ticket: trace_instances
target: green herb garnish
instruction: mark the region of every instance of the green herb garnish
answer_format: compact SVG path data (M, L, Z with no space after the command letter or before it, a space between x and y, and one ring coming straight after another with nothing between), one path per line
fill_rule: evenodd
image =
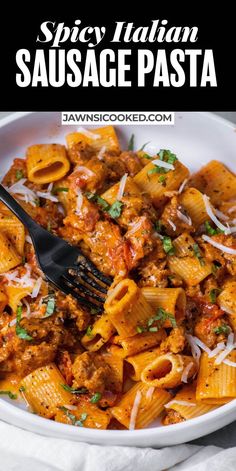
M91 336L93 336L92 331L92 327L90 324L87 328L86 333L86 335L90 337Z
M149 331L154 331L150 329L155 321L157 321L159 325L157 329L157 330L164 324L166 320L169 320L173 328L177 327L176 319L175 318L173 314L166 311L162 308L159 308L156 315L149 319L148 322Z
M63 187L56 187L52 189L51 193L54 194L61 192L68 192L69 190L69 188Z
M204 225L206 230L207 234L211 236L216 235L222 233L224 233L224 231L218 228L214 229L209 222L210 221L205 221Z
M47 224L47 231L50 232L51 232L51 221L48 221Z
M91 308L90 313L91 315L95 315L98 314L99 310L95 308Z
M63 406L59 406L59 409L62 410L71 421L72 425L77 426L83 427L83 423L86 419L88 414L86 413L82 413L79 420L77 420L76 416L70 412L67 408Z
M140 147L140 151L143 151L146 146L147 145L151 142L149 140L147 143L143 144L141 148Z
M145 332L146 331L145 327L141 326L137 326L136 329L137 333L140 333L138 334Z
M17 169L15 175L16 181L17 181L21 180L24 176L24 174L22 170Z
M101 399L102 395L100 392L96 392L92 397L90 400L91 403L96 404Z
M228 335L229 334L231 330L229 326L226 324L222 324L222 325L217 327L213 329L214 333L218 334L216 335L224 334Z
M128 151L133 151L134 149L134 134L132 134L129 141L128 146Z
M61 384L61 386L64 390L69 392L73 394L84 394L88 393L88 390L86 388L82 388L78 389L68 386L70 385L65 384Z
M46 310L44 317L46 318L51 316L54 312L55 308L55 298L51 296L50 296L47 301L47 305Z
M85 196L91 201L96 203L100 206L103 211L108 211L110 208L109 202L108 204L106 200L105 200L95 193L89 192L85 192Z
M20 339L29 341L33 339L27 332L24 328L20 326L21 319L22 315L22 307L20 306L17 307L16 320L16 330L15 328L16 334Z
M88 199L98 204L103 211L108 213L109 214L111 218L115 219L119 217L120 216L122 211L123 203L119 201L116 201L111 205L105 200L95 193L87 192L85 194Z
M163 227L163 226L160 220L158 222L157 220L154 224L154 227L157 232L160 233L162 231Z
M159 184L160 183L164 186L166 186L166 177L163 175L161 175L158 180Z
M16 400L17 398L17 394L15 394L8 390L2 390L1 392L0 390L0 395L8 395L9 398L13 400Z
M165 162L173 165L176 160L178 160L176 155L169 150L165 149L161 149L158 154L159 158L159 160L165 161ZM165 168L160 165L153 164L155 165L155 168L151 169L148 171L148 175L150 175L156 173L167 173L171 170L166 168Z
M26 390L26 388L22 385L21 387L20 385L19 392L25 392Z
M205 265L205 262L201 254L199 247L197 243L194 243L192 247L194 252L195 257L198 258L199 261L202 267L203 266Z
M222 290L218 288L214 288L210 290L209 295L211 303L214 303L212 304L216 303L216 299L218 295L221 291Z
M168 236L164 236L162 241L163 245L163 248L166 254L167 253L169 255L174 255L175 251L175 249L172 243L172 241L170 237Z
M108 214L114 219L118 219L116 218L120 217L122 211L123 203L119 201L115 201L111 206L109 210L108 209Z

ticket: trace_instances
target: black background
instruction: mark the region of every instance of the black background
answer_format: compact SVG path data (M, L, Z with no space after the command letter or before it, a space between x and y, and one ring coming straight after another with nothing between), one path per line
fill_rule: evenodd
M168 8L153 8L153 1L148 8L148 2L141 4L138 12L133 6L128 12L126 3L104 3L96 4L88 2L83 4L83 9L80 2L63 3L63 13L58 11L58 6L51 7L40 4L33 5L16 10L15 6L9 4L1 18L0 36L1 58L0 88L1 92L0 111L47 111L112 110L123 111L127 110L188 111L236 111L236 49L234 17L234 11L229 9L229 3L226 9L216 4L206 13L203 3L200 12L200 5L196 3L190 5L182 11L174 12L171 3ZM155 19L168 19L168 26L199 26L198 43L182 44L171 43L169 49L182 48L213 49L218 83L217 88L191 88L186 85L180 88L166 87L153 88L150 82L145 88L132 87L122 88L70 88L66 86L58 88L27 87L22 89L16 85L15 76L18 71L15 60L16 50L23 48L29 49L32 54L36 48L49 47L40 45L36 41L40 25L44 21L66 22L64 24L72 27L76 19L82 20L82 25L105 25L108 31L106 38L101 43L101 48L113 48L118 46L108 42L109 37L114 31L115 21L134 21L136 26L145 26ZM155 52L158 48L169 47L157 44L132 45L132 50L139 47L152 48ZM83 47L69 43L67 47L78 47L83 53ZM125 44L124 48L130 48L130 44Z

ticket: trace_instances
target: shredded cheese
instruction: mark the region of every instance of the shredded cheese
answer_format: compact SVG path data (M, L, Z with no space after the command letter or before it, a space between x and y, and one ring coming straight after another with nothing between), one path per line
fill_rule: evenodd
M31 298L36 298L38 296L42 283L43 280L40 276L36 281L33 289L31 294Z
M127 179L128 175L128 173L125 173L122 177L120 181L119 187L117 195L117 200L120 201L123 196L124 192Z
M79 214L81 210L83 202L83 195L80 189L78 187L77 192L76 209L76 214Z
M50 183L46 191L42 192L43 191L37 191L37 196L42 198L47 199L53 202L57 202L59 201L57 197L51 194L51 192L53 187L53 183Z
M190 346L193 358L194 358L197 363L198 364L199 364L199 360L201 356L201 351L195 340L195 339L192 335L188 334L186 334L186 338Z
M155 387L149 387L149 388L146 393L146 399L151 400L155 389Z
M236 249L231 248L217 242L210 237L204 234L203 236L202 234L202 239L210 244L216 248L224 252L229 254L236 255Z
M192 363L191 361L184 369L181 377L181 381L185 383L189 382L188 381L188 376L191 369L194 365L193 361Z
M77 133L78 132L85 135L85 136L94 140L100 139L100 134L97 134L93 132L91 132L88 130L82 127L80 127L77 129Z
M228 355L235 347L234 340L234 334L232 333L230 333L228 337L226 346L224 350L217 356L214 363L217 365L221 364L223 361Z
M217 209L214 210L214 211L216 215L220 219L223 221L228 221L229 219L229 217L219 210Z
M187 183L188 179L185 179L180 186L178 192L178 194L181 194L183 190Z
M229 208L227 212L229 213L227 214L230 214L235 211L236 211L236 205L232 206L231 208Z
M25 240L29 243L32 244L32 240L30 236L28 234L25 236Z
M36 206L35 200L37 200L37 197L36 193L24 185L27 179L23 178L9 187L5 187L9 192L13 194L17 194L19 199L31 204L31 205Z
M176 231L176 225L173 223L174 222L169 219L167 219L168 222L174 231Z
M196 403L185 401L173 399L174 400L169 401L168 403L163 406L168 409L169 407L170 409L173 404L177 404L183 406L188 406L192 407L196 406Z
M106 146L102 146L98 154L97 153L97 157L99 160L103 160L104 153L106 152Z
M192 225L192 221L190 217L185 215L182 213L180 212L182 211L177 210L177 215L180 220L181 220L185 223L191 226Z
M223 363L229 366L234 367L236 368L236 362L231 361L231 360L226 359L222 361L224 362Z
M225 349L225 343L223 342L219 342L221 343L218 343L216 347L208 354L208 357L211 358L215 356L220 352Z
M163 161L159 159L155 159L152 161L152 165L153 164L162 168L165 168L170 170L174 170L175 168L173 164L169 164L168 162Z
M79 172L84 173L88 176L91 177L89 176L94 176L95 174L92 170L84 166L77 165L74 170L73 175L75 172Z
M129 430L134 430L135 428L136 420L140 403L142 396L141 392L139 391L137 391L134 401L133 406L131 411L129 427Z
M212 207L210 203L209 198L207 195L203 195L203 199L207 213L211 219L219 229L221 229L226 234L230 234L230 232L231 232L229 228L221 223L215 215Z

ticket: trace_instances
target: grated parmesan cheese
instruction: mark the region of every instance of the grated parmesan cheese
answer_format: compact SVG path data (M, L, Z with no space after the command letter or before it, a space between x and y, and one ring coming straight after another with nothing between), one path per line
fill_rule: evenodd
M210 239L212 238L206 235L202 235L202 239L210 244L216 248L224 252L229 254L236 255L236 249L231 248L219 243L214 240Z
M175 168L173 164L169 164L168 162L163 161L159 159L155 159L152 161L152 165L153 164L162 168L165 168L170 170L174 170Z
M124 192L127 179L128 175L128 173L125 173L122 177L120 181L119 187L117 195L117 200L120 201L123 196Z
M100 134L97 134L93 132L91 132L88 130L82 127L80 127L77 129L77 133L78 132L85 135L85 136L94 140L100 139L101 138Z
M133 406L131 411L129 427L129 430L134 430L135 428L136 420L140 403L142 396L141 392L139 391L137 391L134 401Z

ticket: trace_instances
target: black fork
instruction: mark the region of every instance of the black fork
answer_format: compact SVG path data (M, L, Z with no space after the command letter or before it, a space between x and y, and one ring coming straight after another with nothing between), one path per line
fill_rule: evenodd
M27 228L31 237L39 265L47 280L53 284L60 290L66 294L70 294L78 300L83 305L88 308L97 310L97 312L102 312L104 300L108 288L111 284L112 280L99 271L93 263L85 257L83 253L76 247L71 245L62 239L50 233L33 220L20 205L1 184L0 187L0 199L21 221Z

